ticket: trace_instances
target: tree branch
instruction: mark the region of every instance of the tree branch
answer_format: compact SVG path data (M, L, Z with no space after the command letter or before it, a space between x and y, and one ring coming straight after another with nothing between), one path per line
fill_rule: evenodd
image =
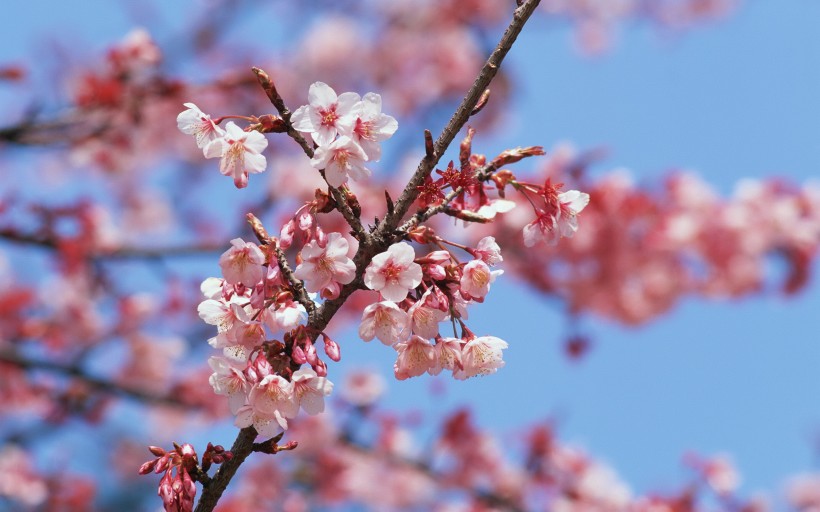
M159 405L168 405L177 407L196 408L196 406L168 395L158 394L142 389L117 383L113 381L89 375L80 367L72 365L66 365L47 360L28 358L11 349L5 348L0 348L0 362L11 364L27 370L44 370L78 379L97 391L124 396L143 402Z
M465 123L495 76L501 63L529 18L541 0L529 0L515 10L513 18L498 44L483 67L470 90L435 143L433 158L424 158L400 197L392 214L388 214L383 222L370 237L364 238L354 259L357 270L356 279L343 287L336 299L324 303L309 322L309 327L316 333L323 331L334 315L352 293L363 286L362 276L367 263L376 254L386 249L392 242L394 230L418 195L417 188L433 168ZM223 463L210 484L205 487L195 512L211 512L238 468L252 450L256 432L251 426L239 432L233 448L234 458ZM287 125L289 135L297 141L308 156L312 157L313 152L302 136L291 127L289 111L267 75L261 69L253 68L261 85ZM339 191L330 187L345 218L350 222L342 209L343 205L349 209L346 202L340 202L336 195ZM356 225L351 223L351 227L356 231ZM360 227L359 220L353 216Z
M538 5L541 0L529 0L515 10L513 19L503 35L499 43L491 54L482 68L476 80L434 144L433 157L424 156L396 203L394 213L386 216L375 235L377 239L390 236L418 196L419 192L418 188L436 165L457 134L466 123L490 83L496 75L503 60L520 33L523 27Z

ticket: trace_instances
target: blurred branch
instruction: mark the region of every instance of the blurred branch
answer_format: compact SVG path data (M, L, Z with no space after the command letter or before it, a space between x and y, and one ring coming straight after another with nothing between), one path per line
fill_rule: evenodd
M193 409L198 407L171 396L157 393L90 375L84 370L78 366L62 364L57 362L31 358L21 355L17 351L6 348L0 348L0 362L11 364L26 370L43 370L78 379L96 391L123 396L147 403L158 405L168 405Z
M213 244L204 243L197 245L182 245L150 248L125 246L111 249L100 249L88 253L90 257L100 259L152 259L168 257L178 257L219 252L224 250L223 244ZM55 250L59 248L60 242L56 237L39 234L23 233L13 228L0 228L0 239L19 244L39 247L45 249Z

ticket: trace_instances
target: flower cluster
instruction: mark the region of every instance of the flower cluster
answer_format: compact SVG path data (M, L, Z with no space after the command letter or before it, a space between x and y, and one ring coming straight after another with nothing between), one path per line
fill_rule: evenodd
M395 378L402 380L426 373L437 375L443 370L449 370L457 380L492 373L504 365L501 351L507 347L507 342L492 336L476 337L462 321L467 318L467 306L476 302L482 302L495 278L504 271L489 268L502 261L500 250L493 237L485 237L473 248L450 243L463 249L474 258L467 263L459 263L449 251L444 249L432 252L421 258L416 258L414 248L406 242L393 243L386 251L374 256L365 271L364 284L372 290L379 292L381 300L365 308L359 330L360 337L367 342L375 338L395 349L398 355L394 368ZM462 337L441 337L438 324L449 321L461 326ZM428 228L417 232L419 240L431 241L434 236L443 248L444 240L437 237Z
M315 82L309 88L309 105L300 106L293 114L291 120L295 129L311 136L317 147L311 163L316 169L323 170L327 183L334 187L339 187L347 182L348 177L361 181L371 175L371 171L365 167L365 162L379 160L381 156L380 142L391 137L398 127L397 121L392 117L381 112L382 104L380 95L370 92L361 97L357 93L347 92L338 95L327 83Z
M184 133L194 136L198 147L202 149L205 158L220 158L220 173L226 176L232 176L236 187L243 188L247 186L249 173L262 173L266 167L266 158L262 153L267 146L268 142L264 135L254 129L243 130L233 122L228 122L224 130L218 126L218 122L213 120L193 103L184 103L188 109L179 114L177 118L178 128Z
M209 364L213 372L209 381L215 393L228 397L231 410L236 416L236 425L242 427L253 425L260 434L272 436L287 428L287 419L295 417L300 408L311 414L317 414L324 409L324 397L332 391L332 383L325 378L326 370L302 324L307 320L307 312L304 306L296 302L290 289L282 279L280 268L275 262L271 265L265 251L269 248L234 238L231 248L219 258L223 279L209 278L201 286L206 299L198 307L200 317L206 322L217 327L217 335L208 341L212 346L223 351L223 355L210 357ZM323 282L327 286L351 274L338 275L333 273L337 267L350 269L352 262L346 261L338 254L330 260L338 266L330 268ZM325 246L335 250L345 241L336 233L331 233ZM338 359L338 350L326 336L325 349L330 359ZM285 342L269 341L266 332L276 333L286 331ZM315 276L321 276L328 265L317 255ZM310 363L310 368L299 368L303 363ZM300 266L296 273L303 273Z

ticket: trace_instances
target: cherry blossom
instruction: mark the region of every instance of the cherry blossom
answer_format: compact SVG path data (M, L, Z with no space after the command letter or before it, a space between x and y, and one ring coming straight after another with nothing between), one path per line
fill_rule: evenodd
M295 129L312 135L313 139L320 147L329 145L340 131L351 133L358 114L360 96L349 91L338 96L332 88L323 82L314 82L309 89L309 105L299 107L292 115L291 120Z
M411 322L411 328L413 333L426 338L433 338L438 335L438 324L447 317L447 311L433 306L435 295L429 290L407 311Z
M311 415L315 415L324 411L325 406L324 401L324 397L331 394L333 387L333 383L328 379L324 377L319 377L313 369L307 368L303 368L293 373L291 381L293 384L293 392L294 398L305 412Z
M334 283L347 284L354 280L356 268L352 260L347 256L349 248L347 240L339 233L328 233L326 243L323 248L315 239L303 247L301 253L303 261L294 271L294 276L305 281L305 287L310 292L319 292Z
M364 279L365 285L372 290L379 291L386 300L397 302L404 300L409 292L421 283L422 275L422 270L420 265L414 262L415 252L412 246L405 242L400 242L390 246L387 251L376 255L366 269Z
M213 356L208 359L208 364L214 372L209 378L209 382L217 395L223 395L228 396L231 411L234 415L245 404L246 396L249 389L248 383L243 372L244 367L240 367L231 361L223 357Z
M356 180L362 180L368 178L372 172L363 165L368 159L363 149L355 142L347 136L342 136L327 145L316 148L314 156L311 160L311 164L317 169L324 169L327 183L334 187L339 187L347 182L348 176Z
M225 136L225 132L217 125L212 121L210 116L204 113L193 103L183 103L188 109L180 113L177 118L178 129L185 134L194 135L198 147L203 149L211 142L217 139Z
M381 113L382 102L381 95L370 92L365 94L358 106L358 113L352 131L348 133L344 131L345 135L349 135L353 140L361 146L370 161L379 161L381 154L380 142L389 138L398 130L398 124L394 117Z
M419 336L413 335L409 340L396 343L394 346L398 353L397 359L394 365L394 371L395 377L399 380L404 380L408 378L422 375L429 370L434 363L435 359L435 350L428 340Z
M449 370L454 372L462 368L462 350L464 345L464 341L458 338L438 337L434 347L434 362L428 370L431 375L437 375L443 370Z
M265 275L265 269L263 266L265 262L265 256L256 244L250 242L246 242L240 238L231 240L232 247L221 255L219 262L224 277L227 282L234 285L241 284L247 287L252 287L259 283Z
M483 336L473 338L468 340L462 349L462 369L454 372L454 377L461 380L478 375L485 375L494 373L505 364L503 360L502 350L508 348L508 344L505 341L493 336Z
M384 345L392 345L405 338L409 335L408 331L409 319L407 312L400 309L395 303L388 301L383 301L369 305L365 308L359 330L359 336L365 341L370 341L376 336Z
M462 270L462 276L460 282L460 290L464 296L474 299L481 299L489 292L490 286L497 276L502 274L503 270L498 270L492 271L486 263L480 259L475 259L466 264Z
M268 142L264 135L256 131L245 132L233 122L228 122L226 126L226 132L224 136L213 140L204 147L204 154L206 158L221 158L220 165L220 173L226 176L233 176L235 186L240 189L247 186L249 173L260 173L264 171L267 165L265 156L260 153L267 147Z

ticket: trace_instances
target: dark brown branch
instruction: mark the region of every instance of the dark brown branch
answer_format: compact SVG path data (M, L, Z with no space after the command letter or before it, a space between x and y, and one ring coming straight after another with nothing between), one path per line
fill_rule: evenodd
M435 143L433 158L424 157L396 203L394 214L387 216L375 235L376 239L390 237L419 194L419 187L435 166L445 151L450 145L457 134L466 123L490 83L497 73L504 58L517 38L523 27L538 5L541 0L529 0L515 10L512 21L506 30L500 41L482 68L476 80Z
M222 494L240 466L244 461L253 451L254 443L257 433L253 427L246 427L240 431L231 449L233 456L230 460L224 461L209 482L203 484L203 491L200 499L195 509L195 512L208 512L214 510Z

